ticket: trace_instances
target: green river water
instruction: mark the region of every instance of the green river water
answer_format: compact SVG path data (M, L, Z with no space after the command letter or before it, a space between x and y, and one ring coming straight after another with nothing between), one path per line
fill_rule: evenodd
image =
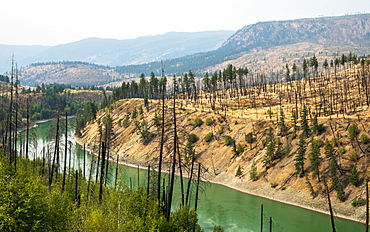
M205 231L212 231L215 224L220 225L227 231L260 231L260 208L262 203L264 207L264 231L269 231L269 221L271 216L273 231L290 232L308 232L331 231L330 217L327 215L263 198L246 194L217 184L201 183L202 190L199 195L198 212L199 223ZM120 181L129 186L130 182L134 189L137 185L138 175L141 185L145 185L147 181L147 171L121 165L119 169L121 178ZM54 122L46 122L38 125L38 127L31 129L36 131L37 139L37 146L31 150L29 155L31 159L35 156L42 156L42 148L47 145L47 136L50 130L50 125ZM83 160L83 150L72 138L73 129L68 136L71 143L71 161L67 160L73 168L80 167L82 170ZM335 222L337 231L349 232L364 231L366 227L362 224L344 219L336 218ZM175 187L174 204L178 205L180 200L179 189L180 184L178 180ZM89 172L90 163L95 157L87 153L86 160L86 176ZM111 182L113 182L116 164L110 163L110 176ZM69 121L71 125L75 121L71 119ZM188 184L186 179L185 184ZM192 198L195 198L193 193Z

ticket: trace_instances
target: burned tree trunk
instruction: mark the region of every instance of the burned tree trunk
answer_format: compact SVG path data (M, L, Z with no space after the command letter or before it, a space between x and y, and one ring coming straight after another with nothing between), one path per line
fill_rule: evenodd
M65 127L65 143L64 160L63 176L62 187L62 192L63 192L65 188L66 176L67 165L68 145L68 114L66 110L65 118L66 116Z

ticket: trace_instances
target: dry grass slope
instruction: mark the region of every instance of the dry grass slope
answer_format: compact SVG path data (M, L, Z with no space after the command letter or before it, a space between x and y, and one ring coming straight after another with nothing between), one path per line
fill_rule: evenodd
M220 183L250 193L324 212L328 211L323 184L312 173L309 157L312 140L332 141L335 150L336 160L340 169L339 177L346 195L346 201L342 202L336 198L337 194L329 180L329 182L336 215L362 221L365 217L365 206L353 207L350 203L358 196L364 197L365 186L363 181L357 188L348 182L352 167L356 164L361 178L365 178L367 174L369 144L360 140L361 136L370 137L369 97L366 83L370 77L369 65L363 66L348 63L335 70L325 70L319 75L312 73L310 77L296 81L257 86L240 89L220 90L216 92L204 92L194 101L180 94L176 103L178 132L184 164L190 162L190 156L185 153L187 134L195 134L199 139L194 144L196 162L202 163L203 179ZM121 162L154 166L158 164L160 131L154 120L160 113L160 102L151 99L148 107L144 107L144 99L128 99L116 102L110 108L110 114L113 120L113 135L110 144L112 158L119 154ZM295 158L297 153L299 137L302 134L301 112L305 105L311 134L305 138L306 148L304 169L307 176L301 177L295 173ZM108 109L99 112L97 120L87 125L80 140L97 153L99 137L98 128L102 125ZM172 118L173 100L167 100L165 120L166 127L165 164L169 165L172 150ZM263 161L268 151L268 133L271 126L275 141L280 141L280 156L275 158L270 165L265 165ZM329 160L322 145L320 153L323 160L320 169L321 176L329 176ZM358 142L351 141L348 129L353 123L359 126ZM137 131L141 122L146 122L149 134L145 142ZM318 115L318 123L322 123L324 129L318 134L311 130L314 115ZM250 180L250 172L253 160L257 167L257 181ZM226 145L224 140L228 136L235 140L235 147ZM292 117L298 113L297 126L301 128L295 132ZM193 125L196 118L209 121L199 126ZM282 119L281 110L284 114L285 131L281 129ZM207 142L203 139L210 133L213 135L211 141ZM253 136L253 142L247 141L246 136L251 132ZM242 174L236 178L235 173L240 165ZM210 108L212 100L215 100L215 111ZM134 111L138 112L137 118L133 118ZM276 142L275 152L278 146Z

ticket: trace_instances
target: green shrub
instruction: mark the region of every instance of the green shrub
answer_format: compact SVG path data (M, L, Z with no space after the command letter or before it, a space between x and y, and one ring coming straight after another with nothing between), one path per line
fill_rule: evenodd
M223 128L222 128L217 131L217 132L219 135L223 134Z
M317 129L318 133L322 133L325 129L325 127L323 123L319 123L317 126Z
M368 144L369 143L369 139L367 135L363 134L362 134L360 138L361 142L364 144Z
M257 167L255 161L253 161L251 167L250 172L249 170L250 179L254 181L257 180Z
M254 139L253 137L253 133L251 132L245 135L245 141L248 143L253 143Z
M349 136L351 141L354 141L356 137L357 137L360 132L360 131L356 123L354 123L348 128Z
M294 132L290 134L290 137L291 139L295 139L296 137L296 133Z
M206 142L210 142L213 138L213 133L211 132L209 133L208 133L205 135L204 140Z
M352 201L351 204L353 207L357 207L360 206L365 205L366 202L365 199L360 196L356 196Z
M226 136L225 139L225 145L230 146L234 145L235 144L235 140L230 137L231 136Z
M358 153L352 152L349 154L349 159L354 162L357 162L359 158L360 157L356 154Z
M206 118L205 123L205 124L209 126L213 124L213 120L210 118Z
M196 118L194 121L194 126L200 126L204 123L203 122L200 118Z
M224 229L220 226L214 226L213 231L214 232L224 232Z
M354 165L351 171L351 173L349 177L349 179L350 183L357 187L359 186L360 182L360 177L358 172L357 169L356 165Z
M275 188L279 185L277 183L273 182L274 183L270 183L270 186L273 188Z
M345 147L341 146L341 148L340 146L338 150L339 154L344 154L346 151Z
M319 147L323 147L324 143L321 139L317 139L319 140L313 140L313 144L314 143Z
M238 144L236 148L236 151L234 151L238 154L242 154L240 153L244 152L244 147L240 144Z
M194 143L198 141L198 139L197 135L193 134L189 134L187 138L187 141L190 143Z
M336 138L332 138L330 141L330 142L332 146L336 146L338 142L338 139Z
M235 175L236 177L240 177L242 174L241 168L239 164L237 171L236 169L236 174Z

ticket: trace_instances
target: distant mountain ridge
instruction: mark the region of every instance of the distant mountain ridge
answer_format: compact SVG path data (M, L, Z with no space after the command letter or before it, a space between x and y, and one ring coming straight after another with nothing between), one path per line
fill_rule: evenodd
M0 63L4 63L10 60L13 52L16 60L19 66L26 66L32 63L67 61L82 61L101 65L118 66L145 63L167 59L171 59L196 53L208 51L216 49L221 46L223 42L235 32L223 30L224 31L186 32L169 32L161 35L147 36L124 40L111 39L89 38L70 43L53 46L22 46L0 45L1 52ZM10 64L0 65L0 72L10 71Z
M358 15L353 15L334 17L328 17L279 21L261 22L243 27L225 41L221 47L216 50L194 54L189 56L166 60L166 68L169 73L187 72L190 68L194 71L201 71L214 70L216 66L221 68L241 57L246 54L253 52L255 49L266 50L282 46L310 43L314 48L325 44L325 48L328 52L345 53L352 51L359 51L361 55L370 51L370 14L362 14ZM151 63L135 66L119 67L119 72L128 74L137 73L139 69L146 73L153 67L157 67L159 63ZM243 62L238 61L240 66L246 65L248 61ZM253 56L248 59L256 58ZM317 52L317 49L312 50Z
M308 19L303 19L283 21L262 22L246 26L239 30L224 43L222 47L232 47L240 49L245 49L258 46L266 47L305 42L309 42L321 44L338 44L358 46L370 46L370 14L366 14L362 15L358 15L334 17L327 17Z
M352 52L360 56L370 54L370 14L344 16L280 21L262 22L246 26L239 30L223 41L222 45L216 49L187 55L182 51L180 46L173 43L166 51L172 54L181 54L185 56L174 58L170 58L159 45L164 44L160 37L154 37L150 45L156 45L162 52L160 57L151 50L153 46L146 50L143 47L144 42L137 45L131 43L131 47L138 47L141 53L133 54L125 53L131 60L134 65L117 66L109 69L109 77L114 76L115 81L129 77L136 77L142 73L148 76L153 71L156 75L160 75L161 63L157 61L140 64L139 60L147 55L150 60L164 60L166 75L180 75L191 70L201 75L206 71L211 72L224 68L231 63L236 66L246 66L253 70L268 70L281 71L286 64L296 63L300 68L304 58L308 58L315 54L320 63L325 59L332 60L344 53ZM61 69L57 67L52 74L56 79L51 78L50 73L39 72L43 69L41 65L39 70L34 65L31 72L24 69L21 79L26 79L31 83L35 83L42 79L56 82L69 83L70 77L60 73ZM76 83L83 83L78 80L78 70L74 69L73 73ZM99 58L91 56L84 55L90 59L84 60L92 63ZM85 65L84 68L95 70L98 67ZM83 71L80 79L88 80L84 75L89 72ZM111 62L124 58L111 56ZM91 80L95 83L102 82L107 83L108 80ZM96 52L102 60L105 54ZM203 42L211 41L208 37ZM197 42L190 37L189 41ZM62 51L60 52L67 52L67 48ZM69 69L66 65L63 70ZM173 36L169 32L168 37ZM52 69L51 65L48 70ZM88 46L85 47L89 51Z

